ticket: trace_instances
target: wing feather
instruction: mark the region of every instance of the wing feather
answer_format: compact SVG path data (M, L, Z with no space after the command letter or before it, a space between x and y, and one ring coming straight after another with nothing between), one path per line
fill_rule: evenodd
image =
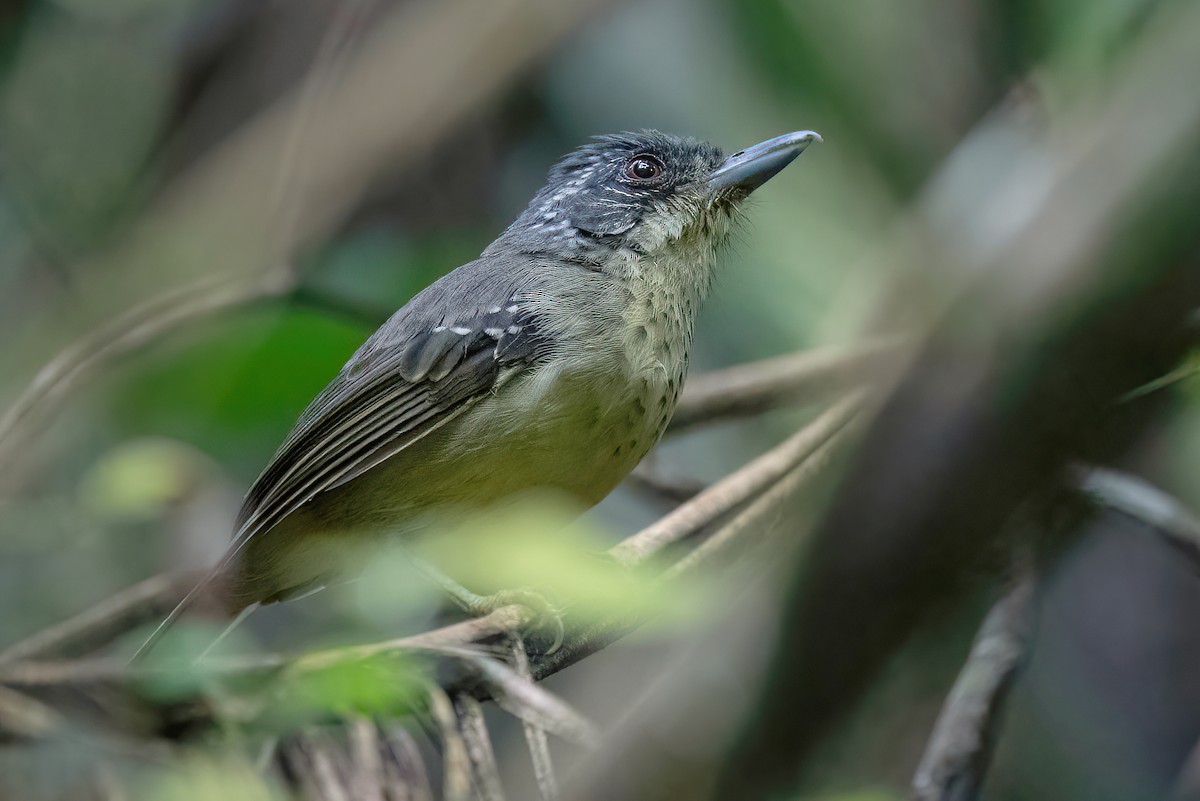
M445 424L499 386L500 378L533 365L547 352L546 339L508 276L508 285L484 286L465 294L494 299L492 303L465 306L447 291L456 287L445 285L458 274L459 284L471 279L474 262L430 287L399 312L364 344L333 381L312 402L244 499L229 559L253 536L268 530L321 493L346 484Z

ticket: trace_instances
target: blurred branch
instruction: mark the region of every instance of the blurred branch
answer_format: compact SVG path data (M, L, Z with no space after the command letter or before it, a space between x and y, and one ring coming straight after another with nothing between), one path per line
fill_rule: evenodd
M989 611L975 640L967 660L943 706L913 780L913 797L918 801L976 801L998 737L1003 707L1017 674L1025 663L1035 628L1034 579L1027 574Z
M432 687L429 694L429 710L441 736L444 768L443 793L444 801L470 801L471 791L471 763L466 743L458 729L458 724L452 703L444 691L437 687Z
M673 507L694 497L704 490L707 485L697 480L662 475L652 466L643 461L625 479L626 485L636 492Z
M81 614L43 630L0 651L0 665L21 661L80 656L110 643L114 638L143 624L159 620L170 611L204 573L200 571L177 576L158 575L142 581L103 600Z
M559 797L558 783L554 770L545 729L535 723L523 720L523 728L541 801L556 801ZM512 637L512 657L517 674L532 686L533 678L524 642L520 637Z
M882 340L852 347L831 347L817 348L712 371L692 378L686 384L668 428L668 434L677 434L697 426L731 418L754 415L766 410L785 406L827 401L852 388L868 383L900 348L896 341Z
M1188 558L1194 569L1200 570L1200 522L1176 499L1144 480L1134 475L1110 469L1077 467L1079 485L1083 491L1108 508L1135 518L1145 523Z
M1186 322L1200 301L1200 243L1192 214L1200 185L1200 98L1182 77L1200 70L1192 33L1200 23L1200 8L1167 3L1145 27L1099 95L1050 124L1050 134L1008 127L1005 119L990 119L949 159L912 228L913 264L958 267L958 291L925 303L936 327L867 433L810 550L795 562L766 679L719 772L713 797L757 801L792 791L811 754L852 708L896 649L918 628L939 620L971 584L1002 569L1003 533L1014 513L1035 498L1052 506L1072 461L1106 461L1118 456L1153 422L1159 406L1117 410L1113 401L1177 365L1192 345ZM1111 137L1132 120L1147 120L1135 147ZM673 778L664 775L635 798L664 798ZM980 201L981 185L996 202ZM1171 107L1169 118L1152 110Z
M21 741L43 737L59 725L60 721L59 715L47 706L18 692L0 686L0 743L12 740Z
M862 400L859 395L839 401L807 426L780 445L704 491L645 529L615 546L608 552L619 564L629 567L640 563L667 546L692 534L731 511L777 481L810 456L826 441L848 424L861 409Z
M1200 801L1200 740L1198 740L1185 760L1167 801Z
M48 310L45 319L78 324L95 319L95 308L127 309L65 348L42 368L0 418L0 472L13 472L25 445L106 366L183 325L237 305L286 292L296 285L291 263L299 250L330 235L384 170L394 171L423 157L429 149L604 5L604 0L471 0L444 4L402 4L379 23L326 93L317 93L306 83L252 120L170 188L123 246L82 274L94 281L62 308ZM287 195L287 208L280 208L281 192ZM297 120L305 121L304 132L296 131Z
M460 695L453 701L458 718L460 731L471 762L477 790L478 801L505 801L495 756L480 703L470 695Z

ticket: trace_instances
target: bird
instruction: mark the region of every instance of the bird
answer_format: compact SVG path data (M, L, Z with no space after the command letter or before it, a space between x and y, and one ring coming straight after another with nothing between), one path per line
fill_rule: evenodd
M519 493L540 488L560 492L589 508L608 494L662 437L685 380L697 312L713 285L719 254L745 216L744 200L821 136L809 130L784 134L726 156L720 148L693 138L645 130L597 136L557 161L529 205L476 259L453 270L421 291L376 330L305 410L245 496L227 553L137 651L140 657L187 608L197 605L234 618L261 604L289 600L354 572L355 558L383 539L411 537L428 513L441 509L485 509Z

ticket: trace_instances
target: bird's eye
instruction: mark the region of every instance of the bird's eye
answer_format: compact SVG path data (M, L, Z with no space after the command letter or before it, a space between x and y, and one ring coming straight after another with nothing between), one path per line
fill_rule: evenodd
M631 158L627 163L625 169L626 176L636 181L649 181L661 177L665 171L665 167L659 159L651 155L643 154Z

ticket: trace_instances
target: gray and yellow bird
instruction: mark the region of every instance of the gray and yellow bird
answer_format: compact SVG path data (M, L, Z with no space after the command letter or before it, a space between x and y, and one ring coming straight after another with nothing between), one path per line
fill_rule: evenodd
M686 373L695 317L713 282L715 263L748 195L821 137L809 130L779 136L725 158L718 148L693 139L648 131L601 136L562 158L524 212L480 256L425 288L378 329L308 407L245 498L230 548L208 579L181 603L143 650L187 607L198 602L233 615L255 604L283 600L329 582L349 568L346 554L383 537L405 536L432 510L484 507L519 492L541 488L563 492L590 507L609 493L659 440L673 412Z

